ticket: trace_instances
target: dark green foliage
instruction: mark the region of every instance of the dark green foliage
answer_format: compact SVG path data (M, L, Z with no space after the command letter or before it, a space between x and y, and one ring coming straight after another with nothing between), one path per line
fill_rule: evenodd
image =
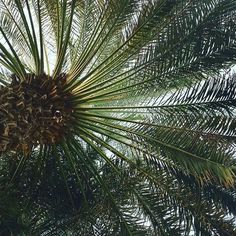
M97 236L120 235L157 235L236 236L235 216L236 212L236 165L235 152L236 76L231 70L236 58L236 4L235 0L100 0L36 0L12 1L0 0L0 108L0 143L3 147L0 154L0 235L92 235ZM49 115L37 117L23 129L20 123L24 112L19 113L17 104L22 102L18 96L19 88L23 88L28 100L33 101L29 106L31 116L40 107L49 109ZM8 133L9 120L14 123L19 134L13 140L12 129ZM42 117L47 118L51 122L41 123ZM29 129L38 135L26 134ZM14 99L9 99L9 88ZM15 78L18 86L13 87ZM34 86L40 78L40 85ZM39 100L46 95L47 100Z

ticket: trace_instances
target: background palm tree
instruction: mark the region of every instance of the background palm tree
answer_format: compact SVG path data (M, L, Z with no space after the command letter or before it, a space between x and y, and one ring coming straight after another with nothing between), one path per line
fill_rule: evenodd
M197 235L236 235L235 219L236 207L235 176L236 172L235 153L235 132L236 80L230 69L236 58L236 0L95 0L35 0L0 0L0 81L1 85L0 96L0 235Z

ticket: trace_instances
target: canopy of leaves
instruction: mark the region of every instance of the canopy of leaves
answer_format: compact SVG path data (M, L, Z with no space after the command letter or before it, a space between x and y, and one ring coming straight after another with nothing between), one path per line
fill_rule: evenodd
M24 84L29 73L38 76L45 74L53 81L62 75L67 75L64 91L72 94L71 102L73 106L73 124L68 132L56 143L33 145L31 152L0 151L0 235L171 235L236 235L235 217L236 213L236 162L235 155L236 127L236 76L229 71L236 59L236 0L230 0L28 0L0 0L0 83L4 88L10 86L13 74ZM6 125L5 112L2 104L0 104L0 125ZM0 144L4 141L4 137L0 132ZM0 88L0 98L5 90ZM3 103L12 103L6 99Z

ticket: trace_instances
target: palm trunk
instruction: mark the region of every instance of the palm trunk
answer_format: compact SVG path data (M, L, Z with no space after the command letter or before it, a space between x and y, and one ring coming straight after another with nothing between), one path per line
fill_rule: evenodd
M53 81L51 77L44 74L39 76L29 74L23 82L19 81L17 77L12 76L12 83L7 87L0 87L0 152L11 151L21 151L26 155L34 145L43 144L50 144L59 142L67 130L71 120L72 107L70 102L71 94L64 91L66 80L66 76L63 74Z

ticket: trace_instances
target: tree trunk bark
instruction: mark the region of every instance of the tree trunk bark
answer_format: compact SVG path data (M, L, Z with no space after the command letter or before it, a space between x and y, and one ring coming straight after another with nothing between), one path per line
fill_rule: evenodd
M50 144L59 142L70 125L72 117L71 114L73 111L70 100L71 98L71 94L64 91L66 76L63 74L54 80L50 77L44 74L39 76L29 74L24 82L20 82L17 77L12 76L12 83L7 87L0 87L0 152L12 151L16 152L21 151L25 154L29 153L34 145L43 144Z

